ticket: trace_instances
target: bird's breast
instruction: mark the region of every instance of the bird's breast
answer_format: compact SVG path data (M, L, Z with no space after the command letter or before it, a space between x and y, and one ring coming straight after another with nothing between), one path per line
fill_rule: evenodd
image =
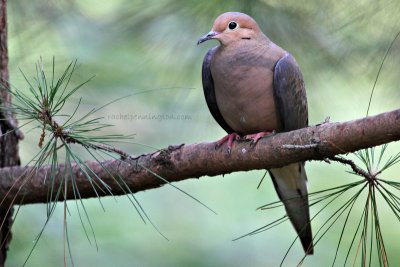
M243 134L249 134L264 131L268 131L279 130L280 126L279 115L276 108L273 90L273 69L279 57L271 55L264 49L236 49L236 51L226 50L217 51L211 65L211 70L214 81L216 100L221 114L230 127L236 132Z

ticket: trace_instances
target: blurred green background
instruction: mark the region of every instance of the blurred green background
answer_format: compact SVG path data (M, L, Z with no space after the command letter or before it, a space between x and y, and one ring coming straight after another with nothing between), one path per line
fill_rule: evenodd
M174 144L214 141L225 134L212 118L204 100L200 75L203 56L216 43L210 42L196 47L197 38L210 30L214 20L221 12L240 11L252 15L269 38L292 53L300 64L306 83L309 105L310 124L320 123L328 116L334 121L351 120L365 116L372 87L381 62L387 48L400 29L400 1L338 0L334 1L300 0L280 1L276 0L230 1L136 0L34 1L8 0L10 74L12 85L23 90L26 86L18 67L29 77L35 76L35 63L41 56L50 75L52 56L56 58L56 73L61 73L71 60L77 58L81 65L73 79L76 84L96 74L94 79L79 91L71 108L83 97L83 108L89 109L126 95L149 90L153 91L128 97L102 110L99 116L104 116L104 122L114 124L115 133L136 134L134 140L140 145L128 145L122 148L133 154L155 151L140 144L161 148ZM70 242L75 266L277 266L296 235L289 222L269 231L233 242L231 240L278 218L284 213L283 208L266 211L255 211L258 206L278 200L270 179L266 179L260 189L255 189L264 171L253 171L184 181L176 184L217 211L218 215L213 214L170 186L138 193L137 197L153 221L171 241L166 241L148 224L143 223L126 197L104 198L105 213L96 199L86 200L85 204L93 224L98 244L98 250L88 242L75 209L71 205L71 214L68 218ZM22 266L45 220L46 205L28 205L21 208L13 228L13 238L7 262L8 266ZM400 99L399 80L399 40L394 46L384 65L374 93L370 115L399 108ZM26 266L61 266L63 262L63 211L60 205L29 260ZM336 163L308 162L307 167L310 192L356 180ZM390 263L397 267L400 263L398 223L382 201L381 221ZM336 224L316 246L315 255L306 259L304 266L324 266L333 260L342 224ZM27 163L38 150L39 133L34 131L28 134L20 146L23 163ZM283 266L295 266L303 255L300 244L296 242ZM345 235L337 265L342 265L352 236L351 231ZM387 171L381 176L397 180L399 167ZM362 206L361 202L354 216L350 218L350 226L358 222ZM324 215L313 222L314 233L329 215ZM125 120L115 119L118 114L137 116L137 119ZM166 119L148 119L141 117L147 115L175 117ZM399 147L396 143L389 148L393 152L398 151ZM333 205L326 213L336 211ZM311 208L312 216L319 210Z

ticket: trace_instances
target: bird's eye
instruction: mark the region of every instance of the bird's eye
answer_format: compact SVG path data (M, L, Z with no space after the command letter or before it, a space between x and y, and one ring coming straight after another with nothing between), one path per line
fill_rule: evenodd
M229 29L232 30L236 29L238 26L238 25L235 21L231 21L228 26Z

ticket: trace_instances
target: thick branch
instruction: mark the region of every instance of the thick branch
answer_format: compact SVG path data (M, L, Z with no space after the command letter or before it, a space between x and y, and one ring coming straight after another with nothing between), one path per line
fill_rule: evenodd
M214 143L205 143L176 146L171 146L166 149L153 153L140 156L132 160L113 160L105 161L100 164L96 162L87 162L88 166L111 188L114 195L126 194L126 191L117 184L114 179L120 175L133 192L141 191L161 186L165 183L154 175L154 173L170 181L178 181L207 175L213 176L238 171L245 171L278 167L294 162L309 160L319 160L369 147L400 140L400 109L394 111L380 114L375 116L342 123L327 123L302 129L287 133L277 134L260 140L255 147L251 147L248 142L235 142L231 154L227 154L225 146L216 150ZM0 195L4 197L3 205L10 203L15 196L16 203L38 203L47 201L49 166L44 166L31 175L30 179L26 179L26 173L32 172L32 167L13 167L0 169ZM96 196L91 184L84 175L80 167L75 165L73 170L82 199ZM61 165L58 170L59 174L54 186L59 185L65 167ZM72 189L68 188L68 198L73 198ZM22 189L17 191L23 185Z
M16 121L13 117L10 112L5 112L3 108L0 112L0 167L19 165L18 144L18 136L13 131L13 134L4 134L14 129L15 129ZM0 105L4 107L8 107L11 101L11 97L8 90L9 84L8 58L7 39L7 0L0 0ZM0 232L0 266L4 266L10 241L11 241L11 233L13 208L11 207L0 206L0 219L3 223Z

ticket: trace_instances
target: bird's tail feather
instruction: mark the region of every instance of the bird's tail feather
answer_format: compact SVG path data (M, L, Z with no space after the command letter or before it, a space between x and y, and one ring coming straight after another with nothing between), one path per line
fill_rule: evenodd
M287 165L281 168L271 169L269 171L271 177L278 195L285 207L286 212L296 231L302 244L304 251L308 254L313 254L313 241L310 220L308 201L307 184L307 178L304 167L304 162Z

